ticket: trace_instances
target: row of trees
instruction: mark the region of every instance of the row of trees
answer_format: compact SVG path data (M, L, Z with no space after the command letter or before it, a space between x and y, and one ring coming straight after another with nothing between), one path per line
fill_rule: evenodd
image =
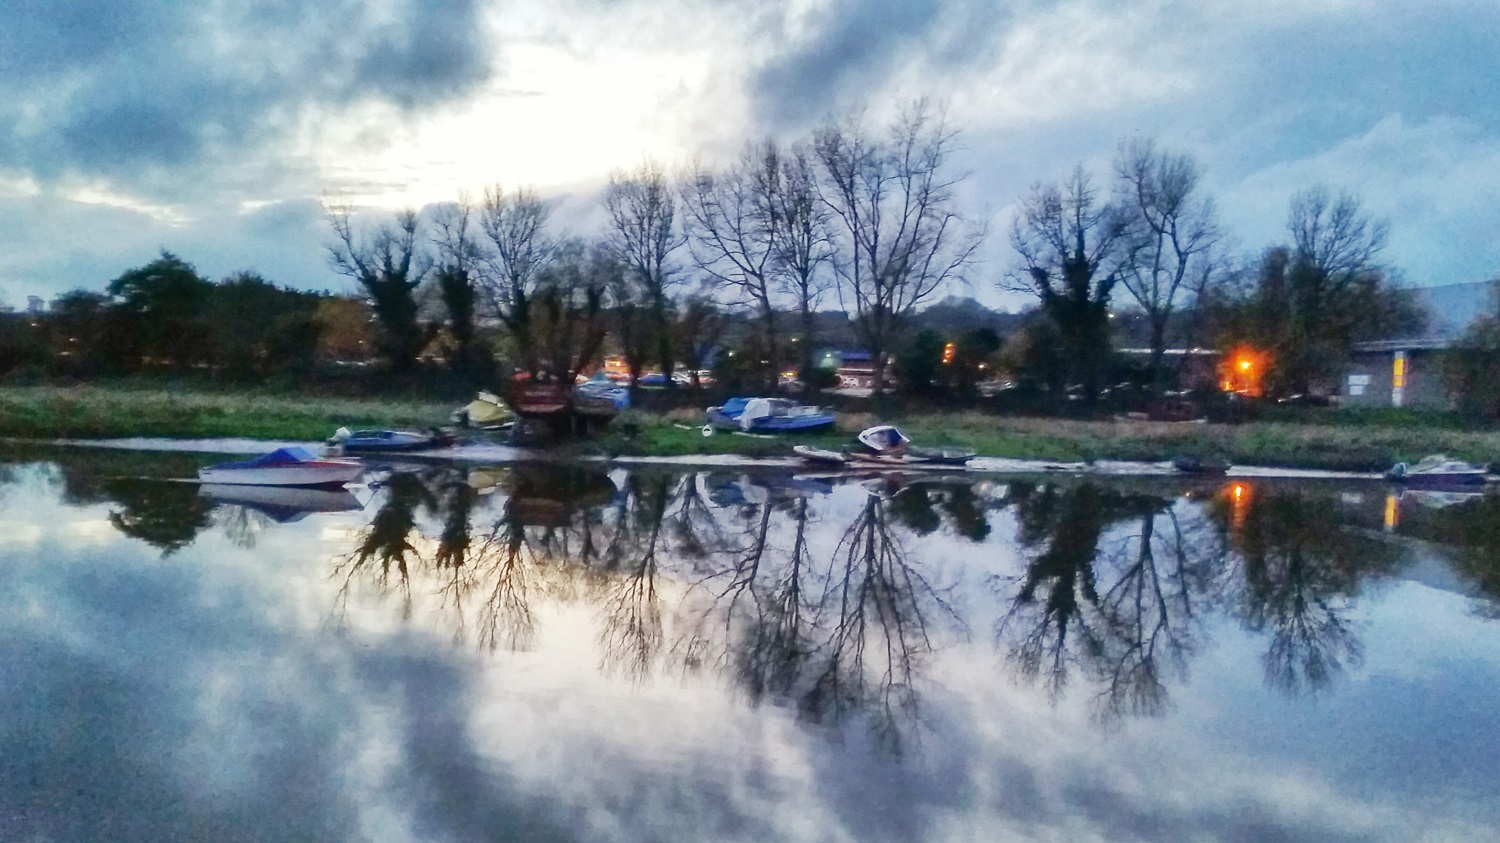
M673 179L655 162L612 175L603 197L606 228L593 242L551 237L548 205L533 192L490 189L477 206L465 198L428 214L435 236L419 237L423 218L411 212L361 238L346 207L331 207L334 266L359 282L379 316L388 363L406 369L438 329L418 329L418 298L427 277L441 293L457 355L466 357L475 319L489 317L504 327L510 356L531 373L565 376L593 363L608 339L637 379L647 366L658 366L669 379L678 362L696 371L707 353L723 340L726 306L748 313L754 328L742 341L771 388L784 361L811 370L817 309L832 297L847 315L857 343L873 357L878 391L894 352L910 347L916 311L953 283L972 284L986 229L959 213L956 191L964 176L953 169L956 135L932 104L918 100L877 131L860 115L826 124L801 143L753 143L725 167L692 164ZM1078 386L1093 397L1111 371L1111 318L1124 309L1140 313L1150 351L1146 380L1158 390L1170 380L1164 352L1173 343L1252 345L1274 366L1267 385L1279 391L1306 391L1359 339L1413 326L1421 317L1379 263L1389 227L1365 213L1357 197L1316 186L1293 197L1286 243L1271 246L1254 259L1234 258L1195 159L1142 138L1120 143L1106 188L1081 165L1062 183L1038 184L1022 197L1009 235L1017 267L999 279L1000 287L1037 296L1037 315L1023 344L1050 387Z
M452 343L451 355L465 361L474 351L473 339L486 321L503 327L504 354L534 376L567 377L596 362L607 334L636 380L649 364L660 368L669 385L677 363L698 371L708 351L723 341L724 306L748 308L756 328L745 343L767 386L774 387L783 360L811 369L816 310L833 291L881 373L913 312L973 263L985 231L958 213L950 162L955 136L934 106L919 100L877 131L861 115L825 125L808 141L785 146L769 140L748 146L734 162L720 169L694 164L674 179L655 161L612 175L603 196L606 228L594 241L553 236L548 205L533 191L490 188L478 202L463 197L424 216L409 211L377 226L360 228L347 205L330 206L333 267L359 283L380 322L382 355L394 371L409 371L424 348L442 332ZM438 291L446 316L443 328L421 322L423 288ZM795 332L781 323L788 310L798 318ZM800 343L798 353L787 354L791 339Z
M1365 212L1356 197L1317 186L1293 197L1286 241L1249 258L1235 258L1195 159L1142 138L1121 142L1105 180L1080 166L1062 183L1039 183L1019 200L1009 234L1015 267L987 282L1035 296L1038 305L1023 329L1006 338L977 328L930 335L916 331L918 312L954 285L975 283L987 227L959 213L956 136L937 107L918 100L878 127L861 114L828 122L800 142L754 142L723 167L694 162L672 175L654 161L611 176L602 196L603 229L590 239L557 233L550 204L533 190L494 188L425 210L372 219L339 202L328 205L331 267L355 281L372 318L360 340L396 376L415 373L424 357L440 358L470 382L490 383L504 366L538 377L574 378L612 352L624 358L633 380L658 367L669 387L678 364L697 374L718 349L736 348L734 379L773 389L787 366L815 384L813 353L820 339L855 345L872 355L877 389L891 370L910 388L966 391L1000 364L1059 395L1070 387L1091 398L1117 373L1111 349L1121 313L1132 313L1151 351L1143 380L1158 391L1172 381L1164 351L1175 344L1253 346L1270 367L1265 384L1271 392L1303 392L1325 378L1355 340L1412 327L1421 317L1379 263L1388 227ZM349 333L348 302L279 288L249 273L212 285L176 256L167 255L110 283L106 294L73 291L55 305L59 330L102 372L141 362L235 370L252 375L309 364L331 342L346 359L360 352L328 336ZM847 318L848 337L821 337L819 312L833 307Z
M0 374L17 369L82 378L128 374L148 369L209 370L235 380L263 380L280 374L303 374L321 360L360 359L373 342L365 306L357 300L278 286L251 272L237 273L215 283L201 276L191 264L168 251L157 259L111 280L103 292L76 289L55 299L46 312L12 316L0 322Z

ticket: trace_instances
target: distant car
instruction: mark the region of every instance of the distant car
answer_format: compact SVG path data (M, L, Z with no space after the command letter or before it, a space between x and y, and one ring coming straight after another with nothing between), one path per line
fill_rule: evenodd
M666 376L659 372L653 372L641 376L638 382L639 386L650 387L664 387L667 382Z

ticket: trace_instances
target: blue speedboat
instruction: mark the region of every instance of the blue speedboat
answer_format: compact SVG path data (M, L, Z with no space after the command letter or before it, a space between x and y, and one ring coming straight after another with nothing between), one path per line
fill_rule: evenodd
M835 417L833 413L814 406L800 404L784 398L739 397L728 399L723 405L707 408L708 425L704 426L706 434L715 429L728 429L757 433L813 432L830 429L834 425Z

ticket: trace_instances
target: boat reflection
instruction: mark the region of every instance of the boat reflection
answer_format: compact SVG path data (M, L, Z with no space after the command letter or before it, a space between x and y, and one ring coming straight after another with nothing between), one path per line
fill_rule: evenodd
M258 512L278 524L294 523L313 513L325 513L359 511L364 507L357 496L345 488L328 489L324 488L204 484L199 487L198 494L219 505L241 507Z

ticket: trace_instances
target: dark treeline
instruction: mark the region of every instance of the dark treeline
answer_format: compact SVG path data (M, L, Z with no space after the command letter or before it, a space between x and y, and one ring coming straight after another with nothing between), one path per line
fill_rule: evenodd
M698 387L702 371L735 389L822 388L836 384L824 351L857 350L870 356L877 394L891 384L913 394L972 397L982 382L999 378L1042 394L1094 399L1127 380L1146 396L1180 385L1170 347L1251 348L1264 368L1256 388L1272 396L1315 391L1331 382L1353 342L1421 329L1422 316L1381 258L1389 226L1365 212L1358 197L1316 185L1292 197L1285 240L1246 255L1234 254L1194 158L1140 138L1123 141L1103 176L1079 167L1060 182L1039 182L1017 202L1009 230L1010 259L981 263L987 226L962 215L957 194L965 176L953 165L958 136L936 105L916 100L883 124L859 114L831 121L795 142L757 141L720 167L695 162L671 172L654 160L611 175L601 198L604 224L588 235L555 231L551 205L531 189L486 188L481 196L384 216L330 203L330 265L357 285L355 299L293 291L245 272L213 284L171 253L113 280L103 292L73 291L43 313L11 317L0 328L0 376L18 370L78 378L155 369L201 370L237 380L263 380L345 364L376 364L383 382L440 382L489 387L513 373L566 380L620 357L632 383L659 372L665 387ZM950 294L985 288L1027 293L1036 304L1022 315L998 314ZM1128 363L1119 348L1145 349Z

